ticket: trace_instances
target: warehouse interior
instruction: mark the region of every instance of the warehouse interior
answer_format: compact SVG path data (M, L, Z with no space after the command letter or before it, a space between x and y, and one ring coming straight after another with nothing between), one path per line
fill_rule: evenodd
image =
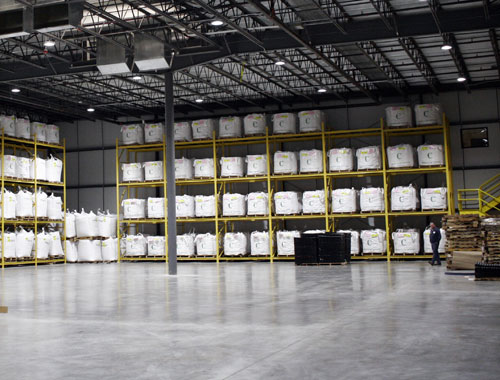
M495 0L5 0L0 2L0 176L1 183L0 364L5 379L331 379L492 378L498 377L500 281L500 4Z

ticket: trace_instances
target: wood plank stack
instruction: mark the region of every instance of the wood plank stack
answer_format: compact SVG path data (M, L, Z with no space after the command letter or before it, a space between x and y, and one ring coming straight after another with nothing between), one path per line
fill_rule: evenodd
M500 218L485 218L482 222L482 226L484 241L484 262L491 264L500 264Z
M460 269L454 266L453 259L454 252L461 251L478 252L482 252L483 248L483 237L481 225L481 219L479 215L448 215L443 217L442 222L442 227L446 232L446 243L445 247L447 255L447 267L450 269Z

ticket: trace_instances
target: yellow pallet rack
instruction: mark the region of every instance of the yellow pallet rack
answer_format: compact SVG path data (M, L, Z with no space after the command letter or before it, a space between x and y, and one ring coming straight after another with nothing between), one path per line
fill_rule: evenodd
M2 246L1 263L2 269L6 266L34 264L34 265L52 263L66 263L66 246L65 242L66 230L66 156L65 139L63 139L62 145L50 144L37 141L36 134L33 140L28 140L5 136L3 132L0 137L1 151L0 157L2 166L0 175L1 187L1 205L2 209L1 218L1 242ZM34 165L34 180L18 179L4 176L5 159L4 158L6 149L12 150L15 156L17 150L21 150L26 152L33 157L37 157L40 152L43 152L46 156L49 149L55 152L62 156L63 167L62 171L63 183L55 183L37 180L36 165ZM4 190L6 186L17 186L15 185L30 187L34 189L34 206L35 214L33 219L26 220L20 219L13 220L5 219L3 210L4 204ZM35 236L34 243L35 248L34 253L34 257L27 259L22 259L8 260L4 257L5 247L4 234L6 226L26 226L32 228ZM61 241L63 245L64 258L37 259L37 236L39 227L48 224L63 224L63 232L61 236ZM39 187L48 188L62 188L63 194L63 220L40 220L37 215L37 191Z

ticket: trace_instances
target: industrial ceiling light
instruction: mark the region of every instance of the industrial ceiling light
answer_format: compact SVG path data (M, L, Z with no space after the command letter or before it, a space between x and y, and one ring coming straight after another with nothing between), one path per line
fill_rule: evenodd
M328 90L325 88L320 88L316 91L319 93L324 93Z
M219 20L214 20L209 23L213 26L220 26L224 24L223 21Z
M137 75L136 75L131 78L135 81L139 81L143 78L141 76Z
M13 88L12 87L11 92L16 93L18 93L22 91L18 88Z
M194 100L196 101L194 102L198 103L202 103L204 100L200 98L198 98Z
M54 39L50 39L46 41L45 40L44 45L46 47L54 47L56 43Z
M458 82L465 82L466 80L466 78L462 76L459 76L457 79Z
M451 50L452 48L452 46L450 44L446 43L442 45L441 48L443 50Z
M275 66L276 65L280 66L285 65L285 62L281 60L279 60L275 62Z
M96 110L94 108L90 107L88 109L87 107L87 112L93 112Z

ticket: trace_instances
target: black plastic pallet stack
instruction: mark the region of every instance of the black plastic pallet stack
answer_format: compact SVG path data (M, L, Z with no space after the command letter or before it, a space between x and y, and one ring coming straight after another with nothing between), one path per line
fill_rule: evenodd
M312 264L337 264L350 262L350 245L351 241L349 233L327 233L323 234L306 234L299 238L295 238L295 265Z
M500 264L475 263L475 275L476 279L499 279L500 281Z

